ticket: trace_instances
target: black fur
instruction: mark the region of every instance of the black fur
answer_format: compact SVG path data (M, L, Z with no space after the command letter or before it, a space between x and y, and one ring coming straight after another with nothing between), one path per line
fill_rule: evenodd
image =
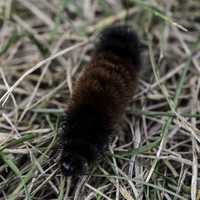
M95 53L97 54L104 53L111 53L115 55L128 60L137 67L139 67L141 63L140 62L140 53L142 46L142 45L139 40L137 35L135 33L129 26L125 25L120 25L116 26L116 25L105 29L105 30L101 32L99 36L99 40L96 45L96 49Z
M89 170L89 165L98 157L102 154L103 151L106 147L107 142L108 144L109 137L112 133L112 130L106 126L106 122L103 116L91 106L82 104L72 111L66 112L62 121L61 130L61 139L62 151L61 164L62 164L61 168L65 176L79 175L84 173ZM66 170L66 163L72 167L68 170Z

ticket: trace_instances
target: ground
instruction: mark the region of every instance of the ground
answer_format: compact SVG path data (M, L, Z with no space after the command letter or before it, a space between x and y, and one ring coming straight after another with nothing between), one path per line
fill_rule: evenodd
M69 199L83 200L97 199L158 200L165 199L200 200L200 89L200 0L178 0L174 1L156 0L147 1L141 0L95 0L9 0L5 1L0 0L0 113L0 199L60 199ZM67 107L68 100L73 89L74 82L90 58L96 36L101 29L115 23L129 24L135 30L146 47L142 54L143 67L137 90L127 111L110 146L110 150L105 157L93 166L90 175L79 177L75 180L63 177L59 169L58 161L59 155L59 138L58 129L60 116Z

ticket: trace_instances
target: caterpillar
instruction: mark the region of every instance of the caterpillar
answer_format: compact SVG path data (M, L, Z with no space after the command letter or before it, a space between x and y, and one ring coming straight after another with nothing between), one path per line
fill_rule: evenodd
M138 76L141 67L140 48L140 42L136 33L127 25L114 25L106 28L99 34L91 60L85 67L82 74L75 84L71 98L69 101L68 109L65 113L61 127L61 140L62 150L60 162L62 173L66 176L73 176L83 174L89 170L90 165L96 161L99 156L103 154L108 145L110 136L114 133L114 129L117 123L119 123L125 110L133 95L136 88Z

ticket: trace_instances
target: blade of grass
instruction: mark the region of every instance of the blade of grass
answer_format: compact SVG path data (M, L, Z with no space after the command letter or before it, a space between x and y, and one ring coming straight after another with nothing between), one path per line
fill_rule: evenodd
M173 101L174 109L176 109L178 102L178 97L180 96L186 76L188 70L191 62L191 58L189 56L189 59L182 70L181 77L177 86L177 87L174 99L171 101L170 102L169 98L166 93L167 92L166 88L159 84L160 87L170 106ZM157 156L158 158L164 145L166 143L167 133L169 129L172 122L173 117L167 117L166 116L164 125L162 126L161 133L161 141L160 146L157 153ZM155 77L159 83L159 76L157 72L157 66L156 66L153 54L153 51L151 43L149 43L149 48L150 58L153 70ZM146 182L149 182L150 179L157 164L158 160L156 158L153 163L148 175L146 179Z
M10 37L6 43L1 46L0 52L0 56L1 56L6 53L13 44L14 44L25 35L21 34L19 34L15 29L12 33L11 37Z
M9 167L15 174L17 176L20 178L21 182L20 184L23 186L25 192L26 198L26 200L31 200L31 197L28 191L26 184L26 182L25 182L20 170L10 158L9 160L9 157L4 155L1 151L0 153L0 157ZM13 195L9 197L9 200L15 200L17 195L17 193L13 194Z
M175 193L167 189L162 187L162 186L155 185L150 183L146 183L145 181L140 180L136 178L122 177L121 176L117 177L118 179L123 180L128 180L138 183L142 184L146 186L148 186L157 190L165 192L173 196L178 198L179 199L183 200L187 200L186 198ZM100 177L105 177L109 179L110 177L111 179L114 178L112 179L116 178L116 176L110 175L95 175L97 174L91 176Z
M153 149L154 148L158 147L160 142L160 138L155 141L156 142L148 143L148 144L137 148L132 150L130 150L124 153L120 153L120 156L113 154L112 156L116 157L129 156L127 157L140 154L145 153Z
M31 70L26 71L15 83L12 87L10 87L8 91L0 98L0 103L2 103L2 107L3 106L9 97L12 92L16 87L17 86L20 84L23 79L33 72L38 69L46 63L56 58L57 57L69 52L73 50L86 44L88 42L86 41L79 43L72 46L68 48L64 49L41 61L30 69Z
M23 136L22 136L18 139L13 139L9 141L4 145L0 147L0 152L1 152L6 148L8 148L12 146L16 146L15 145L23 143L27 141L30 141L36 136L31 133L30 133L25 135Z
M54 136L52 140L48 146L45 151L37 160L39 163L42 163L46 161L46 156L51 148L52 148L55 142L57 135L57 131L55 131L55 132ZM38 166L34 163L32 166L32 167L28 172L25 176L24 174L24 181L25 185L28 181L30 181L33 176L33 174L37 167ZM21 184L19 184L15 190L14 190L12 194L10 194L8 199L14 196L20 191L23 186L22 182ZM55 129L56 130L57 130L58 126L58 121L57 121Z
M177 27L183 31L187 32L188 31L185 27L181 25L176 22L173 21L170 17L165 15L166 14L161 13L163 12L157 8L156 8L151 5L147 3L145 2L147 1L137 0L132 0L132 1L146 9L152 13L156 16L157 16L168 23L172 25Z

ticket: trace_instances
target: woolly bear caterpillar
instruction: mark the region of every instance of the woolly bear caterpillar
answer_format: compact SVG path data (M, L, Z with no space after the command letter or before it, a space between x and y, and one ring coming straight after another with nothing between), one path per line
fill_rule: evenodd
M112 135L114 127L119 121L126 107L134 93L136 87L138 74L141 67L140 60L140 43L136 34L129 26L121 25L106 27L100 34L91 60L84 69L82 76L77 81L70 100L68 109L63 120L61 128L62 132L61 141L62 148L61 163L61 170L65 176L71 176L83 174L84 172L88 171L90 164L96 160L104 151L108 143L109 137Z

